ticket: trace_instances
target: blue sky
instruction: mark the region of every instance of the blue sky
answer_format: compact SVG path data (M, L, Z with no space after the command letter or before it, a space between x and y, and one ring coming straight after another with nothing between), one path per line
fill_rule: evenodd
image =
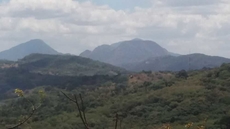
M0 2L6 1L10 1L8 0L0 0Z
M124 10L129 9L127 10L131 9L129 10L133 9L133 8L138 6L139 7L144 7L142 8L150 7L151 5L151 4L150 0L89 0L92 2L98 5L107 5L112 8L116 10ZM83 2L87 0L77 0Z
M98 5L107 5L112 8L116 10L131 10L135 8L135 7L139 7L146 8L151 6L151 4L150 0L75 0L78 1L83 2L90 1L95 4ZM0 0L0 2L6 1L10 1L8 0Z

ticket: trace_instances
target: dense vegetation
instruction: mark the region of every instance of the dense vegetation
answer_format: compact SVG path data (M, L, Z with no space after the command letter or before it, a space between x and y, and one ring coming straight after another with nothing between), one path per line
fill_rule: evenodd
M27 89L31 89L40 86L54 86L60 88L71 90L77 87L84 85L90 85L97 86L104 83L108 81L112 81L116 83L118 83L122 80L124 80L124 75L118 75L114 76L104 75L84 76L63 76L45 75L34 73L32 73L25 69L15 68L11 68L7 69L0 69L0 79L1 77L0 84L0 99L4 99L9 97L12 95L7 93L9 92L7 91L12 91L16 88L19 88L24 90Z
M27 56L18 62L20 68L28 69L31 72L45 74L64 76L68 75L69 76L81 76L86 75L90 76L95 75L118 75L116 74L125 72L125 70L108 64L77 56L67 55L53 55L38 54L34 54Z
M194 129L198 126L205 125L206 129L225 129L229 126L230 114L230 64L224 64L219 68L211 69L205 69L198 71L189 71L191 72L182 71L177 73L167 72L145 72L129 75L104 76L98 75L90 77L50 76L37 75L30 73L25 74L17 80L24 79L25 82L30 82L24 89L27 98L37 104L41 102L36 94L39 89L44 89L46 96L43 101L42 105L32 119L22 126L23 129L38 129L42 128L49 129L67 129L84 128L79 116L76 106L67 99L61 92L62 91L71 96L71 94L82 94L86 109L86 116L90 127L94 129L114 129L115 119L116 112L119 116L119 127L121 121L121 128L126 129L149 129L158 128L168 123L176 129L183 129L188 122L193 122ZM23 98L18 98L14 95L12 90L6 92L9 98L1 101L0 116L1 128L16 124L22 117L27 115L31 107ZM21 75L14 73L9 76L5 76L5 79L14 79ZM18 81L11 89L17 88ZM36 82L40 82L35 86L31 85ZM14 82L12 80L0 83ZM21 72L16 70L11 70L15 72ZM18 88L23 88L23 84ZM5 72L2 69L2 74Z

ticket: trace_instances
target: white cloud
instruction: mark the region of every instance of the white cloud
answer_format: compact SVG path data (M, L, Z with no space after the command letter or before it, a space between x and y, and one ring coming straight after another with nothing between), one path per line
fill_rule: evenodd
M180 7L180 6L184 7L193 6L203 6L212 5L218 3L218 0L152 0L153 4L164 5L169 6Z
M115 10L105 5L101 6L95 5L90 2L81 2L70 0L11 0L8 2L0 3L0 38L1 50L9 48L18 43L24 42L33 38L40 38L56 49L62 52L67 52L77 54L86 49L92 49L97 46L103 44L110 44L119 41L137 37L154 40L164 47L174 52L185 54L190 52L202 52L207 54L224 56L229 57L230 51L230 44L228 44L230 31L230 2L227 0L205 0L201 1L195 0L152 0L153 5L149 8L136 7L133 11Z

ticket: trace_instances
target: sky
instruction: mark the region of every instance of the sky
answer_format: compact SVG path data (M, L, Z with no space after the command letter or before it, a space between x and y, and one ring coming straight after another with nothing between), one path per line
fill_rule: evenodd
M0 51L8 49L14 46L32 39L42 39L49 45L58 51L64 53L78 54L87 49L92 50L96 47L103 44L110 44L125 40L130 40L135 38L139 38L154 41L169 51L180 54L201 53L226 57L230 58L230 0L0 0Z

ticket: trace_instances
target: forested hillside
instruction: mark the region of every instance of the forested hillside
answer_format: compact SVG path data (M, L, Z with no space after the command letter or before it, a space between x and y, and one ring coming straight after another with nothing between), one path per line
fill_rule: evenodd
M226 63L230 63L230 59L222 57L214 56L210 56L196 53L196 54L183 55L175 57L176 56L167 56L155 58L150 58L140 63L134 64L129 64L122 66L128 70L135 71L143 71L141 70L150 71L179 71L184 69L185 70L198 70L206 67L207 68L213 68L221 66L221 64Z
M110 65L110 64L103 63L98 61L95 61L90 59L77 56L69 55L56 55L36 54L32 54L28 56L27 56L21 60L18 61L19 68L26 69L30 71L30 72L44 74L54 75L65 76L82 76L86 75L90 76L95 75L116 75L120 73L124 73L125 71L124 69Z
M226 129L230 122L230 87L230 64L223 64L220 68L210 69L205 69L198 71L162 72L145 72L128 75L122 75L102 77L104 80L97 83L88 83L89 78L82 82L76 82L71 87L55 84L42 84L38 87L31 89L24 90L25 97L37 104L42 103L42 105L29 121L20 128L26 129L39 129L43 128L48 129L67 129L84 128L79 115L76 105L67 99L61 92L63 92L74 99L72 94L76 94L79 100L78 94L82 95L84 103L86 117L89 127L93 129L114 129L115 122L118 120L118 128L128 129L156 129L160 128L164 125L165 128L170 126L174 129L184 129L186 124L193 122L192 129L204 128L209 129ZM18 121L28 114L30 110L30 105L23 98L19 98L14 95L13 91L8 91L9 98L1 102L0 114L1 128L11 125L15 125ZM46 95L43 101L40 102L36 93L42 88ZM90 78L95 81L101 76L95 76Z

